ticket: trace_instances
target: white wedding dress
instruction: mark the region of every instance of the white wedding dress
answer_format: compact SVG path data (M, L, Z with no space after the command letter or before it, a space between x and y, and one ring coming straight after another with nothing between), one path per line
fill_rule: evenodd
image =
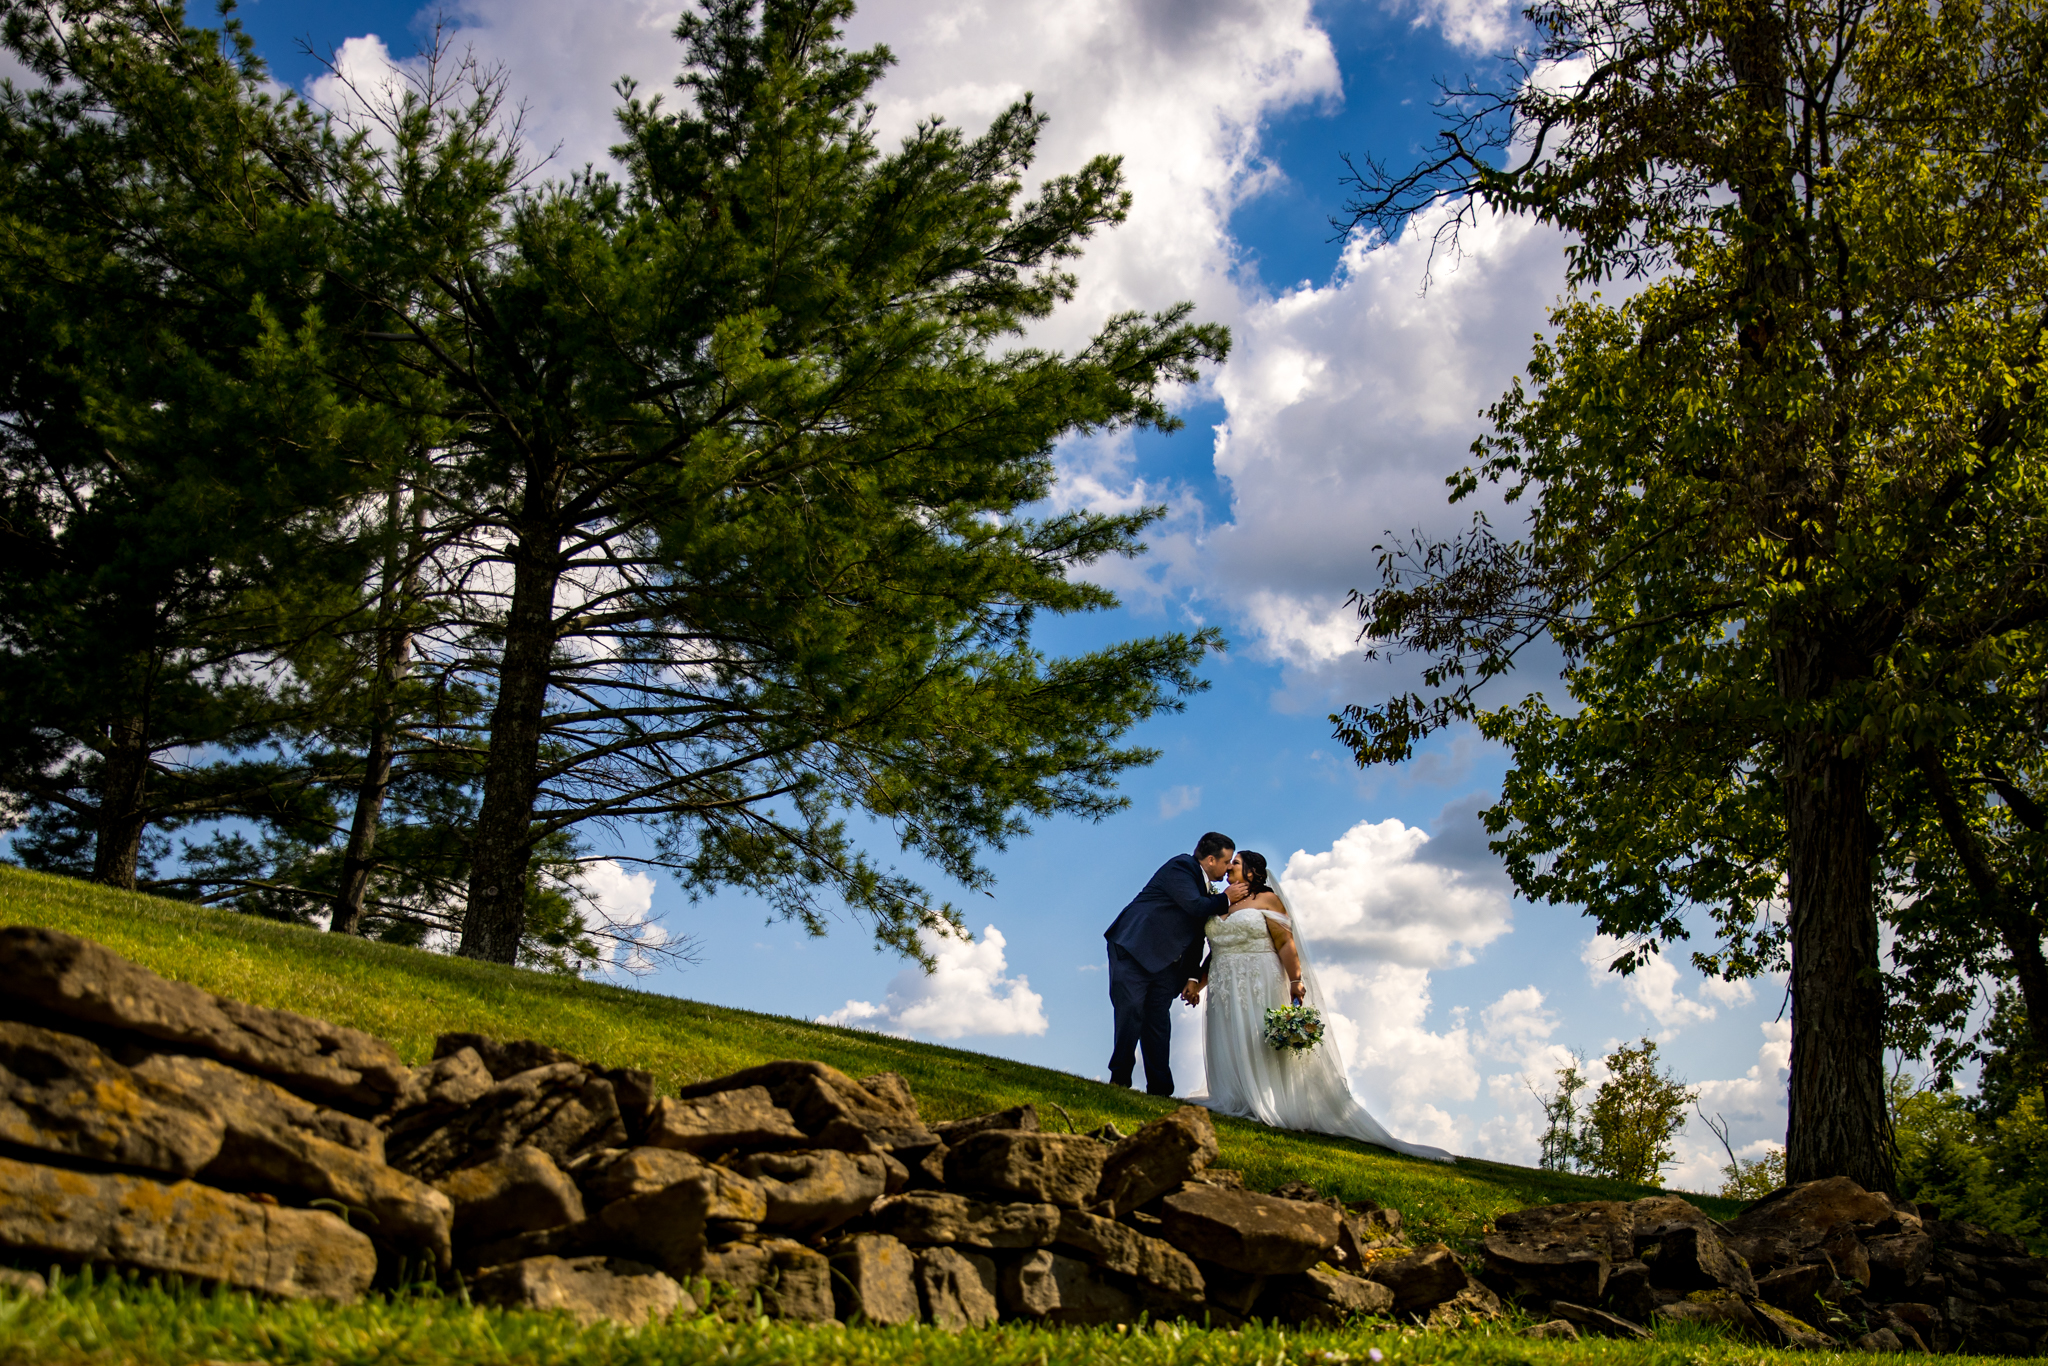
M1396 1139L1352 1096L1338 1043L1328 1029L1320 1043L1305 1051L1277 1051L1262 1036L1266 1008L1291 1004L1288 983L1266 928L1265 916L1288 926L1288 916L1246 909L1208 920L1205 931L1211 950L1205 1030L1207 1095L1188 1098L1219 1113L1253 1119L1271 1126L1354 1138L1406 1154L1447 1162L1456 1161L1447 1151ZM1302 955L1306 1003L1328 1014L1297 932L1296 947Z

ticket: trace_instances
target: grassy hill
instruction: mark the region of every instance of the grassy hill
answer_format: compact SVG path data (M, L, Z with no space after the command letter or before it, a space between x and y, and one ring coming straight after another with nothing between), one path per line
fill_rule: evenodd
M425 1062L439 1033L458 1029L540 1041L605 1065L646 1067L666 1090L776 1058L821 1059L855 1076L893 1070L907 1077L928 1119L944 1120L1034 1101L1048 1125L1061 1126L1060 1106L1082 1131L1111 1121L1126 1132L1173 1107L1171 1103L1065 1073L962 1050L385 945L0 866L0 923L41 925L90 938L158 972L220 994L347 1024L387 1038L409 1062ZM1295 1178L1347 1199L1368 1198L1400 1209L1419 1234L1467 1246L1499 1212L1549 1201L1636 1197L1644 1188L1472 1159L1448 1167L1345 1140L1219 1118L1220 1165L1242 1170L1251 1186L1268 1189ZM1739 1206L1701 1195L1696 1203L1723 1218Z

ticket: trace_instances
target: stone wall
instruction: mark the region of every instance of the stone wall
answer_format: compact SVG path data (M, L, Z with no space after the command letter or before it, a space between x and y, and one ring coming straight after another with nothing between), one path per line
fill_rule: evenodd
M445 1034L428 1066L408 1068L389 1044L361 1032L221 998L163 979L91 943L46 929L0 929L0 978L13 988L0 1007L0 1258L19 1266L95 1263L287 1296L344 1301L429 1274L486 1301L638 1322L719 1300L787 1319L986 1325L1000 1318L1083 1324L1177 1317L1230 1325L1250 1316L1325 1323L1361 1314L1493 1309L1446 1248L1400 1248L1398 1212L1317 1199L1313 1191L1249 1192L1236 1174L1211 1167L1217 1144L1207 1112L1188 1106L1133 1133L1046 1133L1033 1107L929 1125L900 1075L852 1078L818 1061L778 1061L657 1097L649 1073L597 1067L537 1043Z
M2048 1267L2014 1242L1835 1180L1782 1191L1723 1226L1675 1197L1537 1207L1501 1216L1485 1238L1476 1279L1448 1246L1408 1244L1399 1211L1324 1197L1299 1183L1261 1194L1212 1164L1218 1147L1207 1111L1186 1106L1130 1134L1046 1132L1032 1106L929 1124L900 1075L852 1078L818 1061L781 1060L659 1096L648 1072L594 1066L538 1043L444 1034L429 1065L409 1068L388 1043L355 1030L222 998L159 977L92 943L41 928L0 930L0 1264L0 1290L34 1290L39 1266L94 1264L332 1302L430 1277L485 1302L624 1321L728 1307L797 1321L1102 1324L1177 1317L1224 1327L1252 1318L1324 1325L1364 1315L1443 1325L1499 1315L1504 1295L1545 1319L1540 1336L1633 1335L1658 1318L1709 1321L1774 1345L2037 1352L2048 1324Z
M1534 1313L1555 1316L1535 1331L1546 1336L1647 1336L1645 1326L1662 1320L1716 1323L1754 1341L1777 1346L2037 1355L2048 1345L2048 1263L2030 1255L2017 1239L1939 1217L1933 1208L1865 1191L1847 1178L1830 1178L1780 1190L1723 1225L1677 1197L1543 1206L1502 1215L1483 1241L1484 1280Z

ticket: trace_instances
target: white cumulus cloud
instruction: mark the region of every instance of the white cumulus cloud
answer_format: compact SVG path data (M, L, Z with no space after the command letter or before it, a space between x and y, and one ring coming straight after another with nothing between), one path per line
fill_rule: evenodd
M654 919L653 906L656 878L646 873L629 871L613 859L602 859L580 865L574 879L578 913L587 929L591 931L602 952L598 970L608 975L620 972L641 974L655 969L654 953L670 945L669 932Z
M1450 507L1444 477L1470 462L1469 444L1485 427L1479 411L1498 397L1521 367L1563 284L1563 238L1525 220L1482 213L1462 234L1463 258L1439 260L1426 290L1435 220L1420 222L1394 243L1356 234L1345 245L1333 279L1249 303L1238 326L1238 347L1215 381L1229 417L1216 436L1214 465L1232 488L1232 520L1208 533L1201 562L1209 591L1252 625L1263 653L1309 671L1358 655L1358 618L1343 606L1346 592L1378 583L1375 547L1386 533L1444 535L1464 525L1481 501Z
M1030 990L1027 977L1007 974L1005 936L991 923L975 941L927 931L924 939L936 962L930 974L911 966L892 979L882 1004L850 999L838 1010L816 1017L819 1023L852 1026L943 1039L967 1036L1041 1035L1049 1028L1041 994Z
M1685 1027L1715 1019L1721 1005L1748 999L1745 983L1731 985L1716 981L1702 982L1696 995L1687 997L1681 986L1682 972L1667 956L1657 955L1620 979L1629 1008L1653 1019L1667 1040ZM1581 957L1595 986L1605 986L1616 979L1609 966L1622 952L1625 944L1612 936L1598 935L1585 942Z
M1570 1050L1552 1039L1560 1022L1544 991L1534 985L1507 991L1480 1012L1479 1052L1509 1064L1510 1070L1487 1075L1487 1091L1496 1104L1496 1114L1479 1127L1477 1149L1484 1156L1524 1164L1534 1164L1539 1154L1543 1122L1541 1098L1554 1092L1558 1070L1575 1062Z
M1287 898L1322 963L1388 963L1428 969L1463 965L1472 961L1472 951L1507 933L1512 925L1508 897L1496 880L1429 860L1430 834L1392 818L1381 822L1360 821L1320 854L1297 849L1280 876Z
M1767 1151L1782 1147L1787 1125L1786 1099L1791 1047L1790 1020L1780 1019L1759 1024L1763 1039L1754 1064L1740 1077L1696 1082L1699 1093L1695 1110L1679 1142L1677 1163L1665 1173L1665 1184L1670 1188L1710 1192L1718 1190L1727 1153L1702 1120L1702 1114L1726 1121L1736 1156L1748 1160L1759 1160Z
M331 69L309 81L305 92L313 103L333 113L348 127L368 132L374 145L388 149L396 142L385 117L398 108L407 90L415 87L425 65L420 59L394 60L384 39L374 33L347 38L330 57Z

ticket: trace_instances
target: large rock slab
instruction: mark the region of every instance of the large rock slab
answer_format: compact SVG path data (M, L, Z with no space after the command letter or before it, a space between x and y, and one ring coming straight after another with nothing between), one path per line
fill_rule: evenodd
M696 1175L658 1191L612 1202L598 1214L598 1222L616 1238L674 1277L683 1278L699 1274L704 1268L707 1228L714 1222L756 1224L767 1214L766 1194L758 1184L717 1166L706 1165Z
M487 1157L523 1146L537 1147L563 1166L576 1153L593 1148L625 1145L627 1136L610 1083L574 1062L544 1065L498 1081L478 1099L453 1109L430 1107L400 1114L392 1120L385 1145L392 1166L431 1182Z
M1144 1234L1127 1225L1082 1211L1062 1210L1054 1244L1073 1251L1103 1269L1131 1277L1182 1299L1195 1300L1204 1294L1204 1279L1194 1260L1169 1243Z
M1838 1227L1847 1226L1853 1231L1897 1232L1898 1218L1888 1198L1864 1190L1848 1177L1832 1177L1783 1188L1748 1207L1727 1225L1726 1241L1758 1272L1803 1260L1803 1254L1823 1243Z
M368 1288L378 1266L371 1240L330 1213L258 1203L185 1180L170 1182L117 1174L96 1174L34 1165L0 1156L0 1248L19 1256L112 1264L149 1272L180 1275L282 1297L353 1301Z
M1336 1271L1324 1265L1292 1275L1270 1279L1260 1302L1271 1316L1285 1322L1334 1327L1352 1318L1386 1314L1394 1309L1395 1295L1389 1286Z
M177 1088L210 1109L225 1127L219 1151L198 1176L212 1186L273 1193L293 1204L325 1199L370 1216L365 1222L376 1241L407 1255L424 1255L445 1268L450 1261L453 1208L448 1198L430 1185L384 1164L382 1132L352 1115L311 1104L272 1082L245 1074L212 1060L188 1055L154 1054L135 1065L136 1075Z
M224 1136L223 1120L199 1099L178 1087L135 1073L86 1039L13 1021L0 1021L0 1142L55 1155L182 1177L195 1176L217 1156Z
M682 1087L677 1099L688 1100L756 1086L765 1089L774 1105L787 1112L812 1146L862 1152L874 1147L895 1153L909 1167L940 1141L922 1122L905 1089L886 1084L872 1092L844 1073L821 1062L793 1060L768 1063L722 1078Z
M766 1197L766 1212L759 1223L806 1237L829 1231L866 1212L884 1192L888 1175L883 1154L823 1150L755 1154L739 1163L739 1171L759 1184Z
M1055 1324L1081 1326L1132 1322L1139 1316L1140 1302L1129 1290L1105 1280L1098 1270L1086 1262L1040 1248L1019 1258L1012 1258L998 1269L998 1301L1005 1313Z
M1715 1289L1694 1292L1682 1300L1660 1306L1657 1313L1659 1320L1718 1326L1732 1331L1752 1341L1769 1343L1780 1336L1775 1329L1765 1326L1742 1298L1730 1291Z
M1018 1249L1047 1246L1053 1242L1060 1226L1061 1210L1050 1204L1023 1202L999 1204L976 1201L952 1192L913 1191L884 1201L874 1210L875 1228L914 1246L953 1244L982 1248Z
M1323 1260L1338 1241L1340 1216L1326 1205L1289 1200L1250 1192L1197 1184L1186 1186L1160 1200L1158 1210L1164 1238L1190 1256L1242 1271L1276 1275L1303 1272Z
M772 1318L817 1323L833 1319L835 1307L830 1267L825 1255L791 1239L750 1236L712 1247L703 1258L703 1275L744 1294L759 1294L763 1313Z
M40 927L17 926L0 929L0 978L9 988L0 998L0 1014L19 1019L32 1012L169 1043L270 1079L303 1096L374 1112L388 1108L407 1086L412 1074L391 1045L367 1033L284 1011L216 997L190 985L169 981L92 942Z
M592 1155L592 1159L578 1166L574 1173L588 1208L600 1209L616 1201L658 1192L703 1173L707 1165L686 1152L645 1146L621 1150L608 1150Z
M1501 1215L1481 1245L1488 1270L1506 1282L1511 1294L1591 1305L1600 1301L1612 1266L1635 1259L1633 1214L1628 1203L1603 1201L1538 1206Z
M943 1141L950 1145L972 1134L993 1129L1033 1132L1040 1132L1043 1128L1035 1105L1026 1104L995 1112L933 1124L929 1126Z
M425 1066L414 1069L403 1091L393 1106L397 1110L410 1110L431 1107L451 1109L469 1104L487 1092L495 1080L474 1049L463 1048L452 1053L438 1056Z
M916 1255L901 1241L888 1235L864 1233L841 1238L823 1249L831 1268L836 1316L847 1323L860 1319L883 1326L896 1326L916 1322L921 1310L915 1274Z
M916 1254L916 1278L924 1317L940 1328L956 1331L966 1327L988 1327L998 1318L997 1279L994 1261L988 1257L944 1246L922 1248Z
M868 1095L900 1115L922 1123L918 1103L907 1080L899 1073L890 1071L871 1075L858 1079L858 1084Z
M540 1067L565 1063L581 1064L582 1060L566 1052L534 1040L508 1040L473 1032L448 1032L437 1037L432 1057L437 1060L467 1051L475 1055L494 1080L500 1080Z
M1933 1240L1921 1231L1914 1230L1897 1234L1867 1238L1862 1244L1870 1276L1869 1285L1873 1292L1889 1299L1903 1298L1912 1292L1932 1269L1935 1247Z
M443 1178L436 1187L453 1206L455 1236L470 1245L511 1235L574 1224L585 1219L584 1201L576 1185L546 1153L535 1147L523 1146Z
M770 1275L760 1289L764 1312L772 1318L804 1322L825 1322L834 1319L835 1305L829 1263L820 1252L790 1240L774 1240L764 1245L770 1250Z
M630 1328L642 1327L651 1319L662 1321L678 1313L686 1315L696 1313L696 1301L677 1281L652 1267L625 1259L594 1256L569 1259L545 1255L489 1268L468 1282L468 1293L477 1303L508 1308L565 1312L587 1326L606 1319Z
M1059 1305L1058 1287L1052 1276L1054 1254L1046 1249L1036 1249L1028 1253L1008 1258L997 1267L997 1301L1002 1315L1013 1318L1042 1319Z
M1658 1305L1675 1297L1677 1292L1653 1286L1649 1266L1639 1260L1615 1264L1610 1271L1601 1306L1637 1323L1647 1323L1653 1320Z
M1106 1143L1088 1136L1016 1130L986 1129L950 1141L944 1172L948 1189L1027 1201L1049 1203L1076 1209L1093 1199L1110 1149Z
M1111 1217L1119 1218L1182 1186L1211 1162L1218 1152L1213 1123L1205 1108L1185 1106L1145 1125L1112 1149L1105 1160L1095 1199Z
M1386 1286L1392 1294L1394 1312L1411 1315L1425 1315L1440 1305L1452 1300L1471 1285L1470 1277L1448 1247L1434 1242L1400 1256L1374 1258L1361 1273L1362 1277Z
M437 1038L434 1055L436 1061L467 1051L476 1056L492 1080L502 1080L543 1065L582 1061L561 1050L532 1040L504 1040L476 1033L446 1033ZM655 1078L651 1072L633 1068L607 1068L583 1063L593 1074L609 1082L631 1143L644 1143L646 1123L656 1101Z
M274 1082L241 1071L211 1059L180 1053L149 1053L130 1048L123 1055L137 1075L179 1089L223 1118L229 1141L246 1141L265 1134L300 1133L351 1151L381 1165L385 1160L383 1130L376 1124L350 1113L310 1102Z
M1683 1294L1718 1286L1752 1298L1757 1287L1746 1262L1726 1248L1720 1236L1720 1226L1704 1213L1678 1197L1664 1196L1635 1201L1631 1206L1634 1258L1647 1266L1651 1285Z
M663 1098L655 1102L644 1133L647 1145L695 1153L718 1153L741 1147L794 1146L805 1142L805 1133L795 1125L789 1112L774 1104L765 1087L752 1086L690 1099Z

